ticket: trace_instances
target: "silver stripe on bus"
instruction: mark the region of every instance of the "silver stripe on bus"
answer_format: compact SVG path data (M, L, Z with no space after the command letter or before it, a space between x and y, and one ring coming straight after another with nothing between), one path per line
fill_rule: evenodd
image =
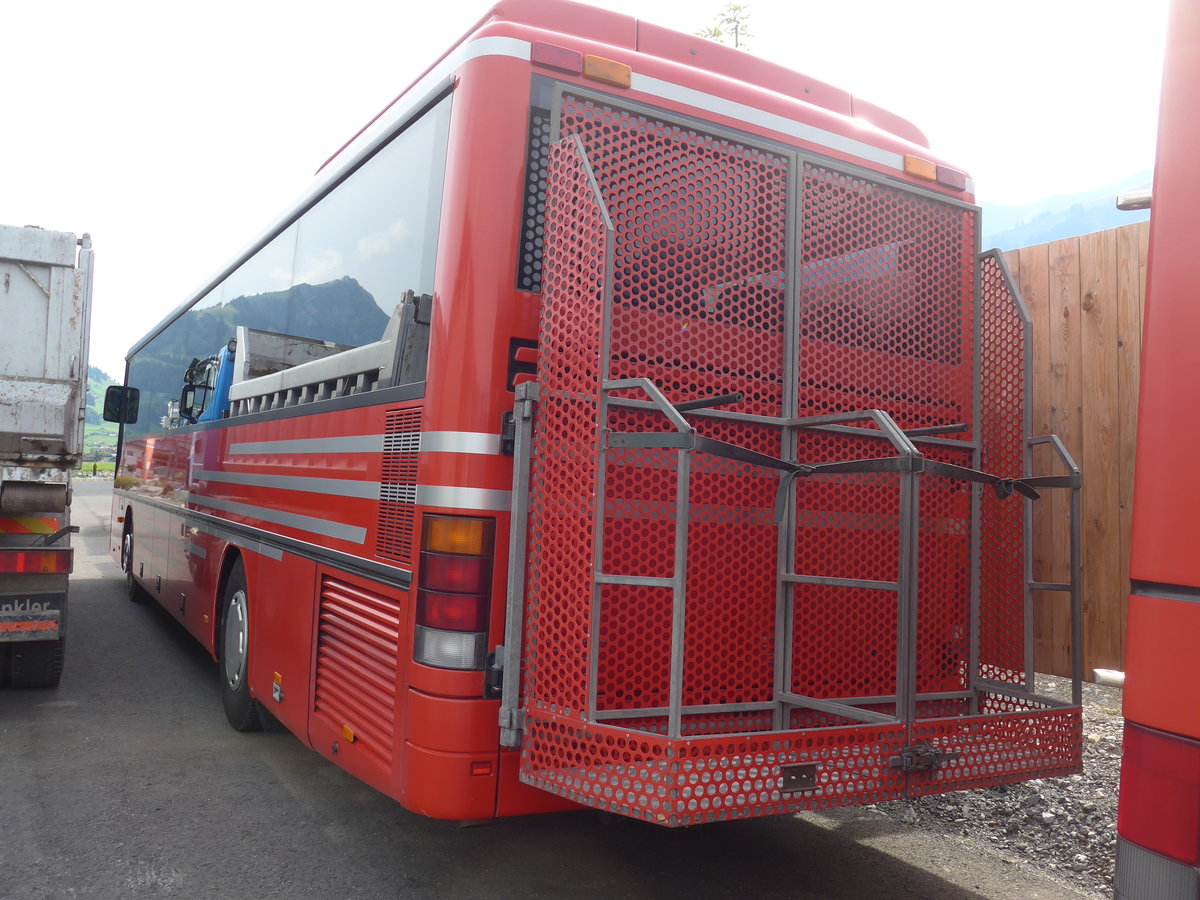
M422 484L417 486L416 501L418 505L505 512L511 510L511 491Z
M360 544L364 543L368 531L364 528L242 503L199 495L193 492L179 495L188 503L238 514L281 525L314 534Z
M500 451L500 435L487 433L451 431L427 432L421 435L420 448L421 452L433 452L490 455L498 455Z
M192 474L195 480L270 488L366 499L378 499L380 490L379 482L303 476L294 476L195 469Z
M361 453L382 452L384 444L384 435L353 435L328 438L315 438L234 443L229 446L229 455L314 454L337 453Z
M220 527L197 521L193 525L198 531L227 542L241 549L259 554L275 561L280 561L283 557L283 551L278 547L258 541L251 540Z
M207 553L206 549L190 541L185 541L184 543L187 553L200 559L206 559Z

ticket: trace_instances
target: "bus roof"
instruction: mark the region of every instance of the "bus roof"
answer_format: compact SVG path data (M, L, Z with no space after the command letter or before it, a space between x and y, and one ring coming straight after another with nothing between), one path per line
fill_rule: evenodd
M699 69L787 96L847 117L863 121L914 144L928 148L927 137L911 122L838 88L778 64L710 40L665 28L629 15L568 0L501 0L420 75L319 167L319 173L391 109L430 72L478 32L496 23L507 23L570 36L584 36L589 40Z

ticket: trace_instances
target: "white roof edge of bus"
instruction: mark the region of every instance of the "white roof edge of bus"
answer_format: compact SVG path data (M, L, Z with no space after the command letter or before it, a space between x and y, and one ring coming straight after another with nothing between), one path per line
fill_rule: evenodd
M236 257L160 321L149 334L128 351L127 359L144 346L170 323L287 227L300 210L312 204L351 169L371 154L439 94L453 87L453 71L472 60L484 56L508 56L526 61L531 58L531 43L524 39L494 35L476 38L460 44L445 56L322 168L307 189ZM768 111L649 76L635 75L634 89L702 109L726 115L884 165L903 169L903 155L850 137L796 121ZM886 130L860 119L851 119L858 127L905 142ZM974 193L973 179L967 178L966 192Z

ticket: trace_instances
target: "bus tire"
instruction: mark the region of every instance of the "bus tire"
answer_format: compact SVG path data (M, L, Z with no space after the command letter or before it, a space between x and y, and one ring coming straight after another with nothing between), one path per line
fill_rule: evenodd
M64 666L65 654L65 636L52 641L30 642L15 642L10 651L9 667L10 683L13 688L53 688L58 686Z
M122 570L126 573L126 593L129 601L140 604L144 603L148 595L137 581L133 573L134 561L134 536L132 522L129 512L126 513L127 520L122 537L120 562Z
M250 694L248 682L249 640L248 610L249 604L244 567L240 559L235 562L229 574L222 597L219 635L219 671L223 706L230 725L238 732L261 730L258 703Z

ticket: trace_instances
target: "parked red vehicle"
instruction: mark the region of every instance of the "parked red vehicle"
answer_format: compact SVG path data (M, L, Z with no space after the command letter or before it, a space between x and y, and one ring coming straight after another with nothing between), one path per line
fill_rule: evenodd
M861 803L1074 772L1081 762L1078 672L1073 704L1037 695L1032 668L1032 589L1078 593L1074 584L1030 584L1027 507L1044 490L1078 491L1079 474L1054 437L1028 438L1026 319L997 254L981 254L970 178L932 153L913 124L833 87L731 49L610 12L549 0L512 0L498 6L323 168L307 197L132 349L111 409L126 419L137 390L143 417L125 425L111 536L135 597L151 594L219 659L227 715L236 729L255 728L267 715L336 764L423 815L467 820L587 805L671 826ZM1058 462L1053 472L1032 472L1034 446Z
M1138 422L1123 713L1126 719L1118 816L1117 896L1126 900L1190 898L1200 897L1200 682L1195 673L1196 649L1200 634L1200 566L1193 545L1197 510L1200 506L1200 480L1191 469L1190 413L1200 402L1200 389L1193 371L1195 352L1193 337L1200 325L1191 271L1200 219L1195 206L1200 194L1200 175L1193 158L1193 145L1200 132L1194 113L1194 90L1200 78L1200 11L1190 2L1173 2L1168 23L1150 230Z

